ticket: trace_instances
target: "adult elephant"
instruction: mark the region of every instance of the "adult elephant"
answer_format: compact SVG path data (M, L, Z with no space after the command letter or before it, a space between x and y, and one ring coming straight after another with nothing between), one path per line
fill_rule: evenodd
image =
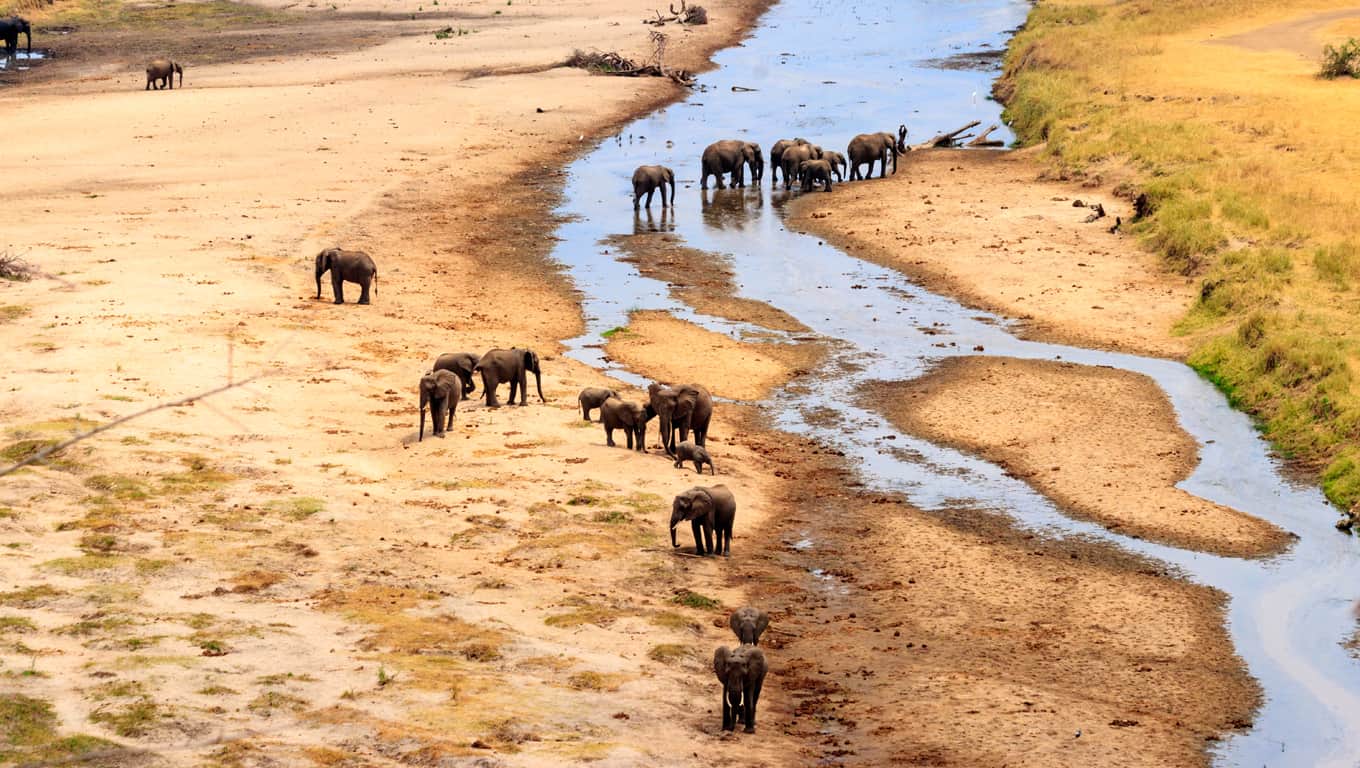
M800 165L805 162L822 158L823 152L820 146L812 144L802 144L787 148L781 157L782 169L785 176L785 190L790 189L792 181L797 178Z
M178 73L180 80L179 85L183 88L183 70L180 64L163 57L154 59L147 64L146 71L146 85L144 90L150 90L155 80L157 90L164 88L174 89L174 75Z
M369 305L370 287L377 280L377 269L371 257L363 251L349 251L338 248L328 248L317 254L315 261L315 275L317 290L316 298L321 299L321 277L330 270L335 304L344 304L342 282L358 283L361 287L361 294L358 304Z
M455 413L460 397L461 384L455 374L446 370L428 372L422 376L419 386L419 406L420 412L418 441L423 441L426 409L430 410L432 419L434 436L442 438L447 430L452 428Z
M667 454L674 454L677 431L680 441L688 440L691 428L694 433L693 443L702 446L706 445L706 436L713 410L712 396L707 389L698 384L682 385L675 388L654 383L648 386L649 401L647 407L648 418L654 415L659 417L659 425L662 442Z
M641 195L646 195L646 206L649 210L653 195L656 190L661 191L661 203L663 209L674 205L675 195L675 185L674 172L670 168L659 165L645 165L637 168L632 177L634 210L637 211L641 209L640 201ZM667 194L667 184L670 189L670 197L668 203Z
M905 139L907 134L906 125L900 125L897 137L888 132L856 135L848 145L847 152L850 169L850 180L871 178L875 162L881 162L880 178L887 176L887 162L891 155L894 175L897 169L897 157L906 153ZM859 173L859 165L868 164L868 173L862 177Z
M5 45L5 52L7 57L14 57L17 51L18 36L22 32L26 37L26 53L31 55L31 27L28 21L16 15L0 20L0 38L3 38Z
M767 670L767 664L762 650L753 646L741 646L731 649L722 646L715 650L713 669L723 686L722 717L722 727L724 731L733 731L739 722L744 725L744 733L755 733L755 716L758 700Z
M709 487L695 486L676 496L673 501L673 509L669 527L673 547L678 547L676 529L681 522L690 521L695 542L696 555L714 554L731 555L730 548L736 509L735 497L725 485L717 485Z
M513 404L518 390L520 398L520 405L527 405L527 373L532 372L535 376L537 389L541 402L547 402L541 390L541 371L539 357L535 352L527 349L492 349L481 357L474 369L481 374L487 406L494 408L500 405L496 396L496 390L500 383L509 382L509 403Z
M753 143L736 140L721 140L706 147L701 157L701 189L707 189L708 176L716 177L717 189L725 189L723 174L731 174L731 186L742 189L745 185L744 170L749 167L756 182L763 176L763 155L759 146Z
M770 164L772 179L772 188L778 184L779 173L782 168L782 156L787 149L794 146L810 144L805 139L799 138L792 139L782 139L776 142L772 147L770 151Z
M436 360L431 370L435 371L446 370L455 373L462 381L462 393L464 397L475 392L475 383L473 373L480 358L474 353L449 353L441 354Z

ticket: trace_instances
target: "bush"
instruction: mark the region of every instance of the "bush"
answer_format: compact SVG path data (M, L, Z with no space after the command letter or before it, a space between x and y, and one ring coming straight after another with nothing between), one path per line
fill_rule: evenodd
M1355 38L1351 38L1338 46L1324 45L1321 68L1319 76L1325 79L1333 79L1338 77L1347 76L1354 78L1360 78L1360 41Z

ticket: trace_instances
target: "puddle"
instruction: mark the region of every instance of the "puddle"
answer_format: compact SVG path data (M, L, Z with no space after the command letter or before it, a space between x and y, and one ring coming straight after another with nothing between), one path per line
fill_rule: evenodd
M23 51L17 51L14 56L6 56L0 50L0 71L25 71L29 69L36 63L51 58L50 51L35 49L30 53Z
M1189 368L1178 363L1018 340L1005 322L914 286L897 273L846 256L830 246L784 229L781 210L791 193L770 189L768 172L762 188L699 191L699 154L713 140L740 137L768 149L776 139L800 136L839 150L856 134L907 125L911 137L927 137L970 121L999 122L999 106L985 98L995 72L933 65L967 52L1000 50L1031 8L1027 0L979 0L967 4L929 0L861 0L855 4L812 0L782 0L743 44L717 55L718 69L701 77L704 88L680 103L633 123L569 168L555 258L565 264L582 294L589 332L571 343L570 355L629 383L645 386L646 380L603 358L601 332L625 324L631 310L664 310L714 331L731 334L747 329L672 302L666 284L642 277L603 243L611 236L668 231L692 248L730 255L740 296L765 302L795 317L834 350L824 377L804 377L764 404L779 427L832 445L856 462L866 490L901 493L924 511L1005 512L1020 526L1054 537L1096 538L1155 559L1229 595L1229 629L1236 648L1264 689L1265 701L1250 732L1228 736L1212 749L1221 766L1301 765L1360 766L1360 730L1352 727L1360 707L1360 667L1341 644L1355 633L1354 601L1360 596L1360 545L1332 529L1336 514L1315 488L1289 484L1249 421ZM1168 393L1184 428L1201 443L1201 466L1181 487L1190 492L1268 520L1300 537L1288 553L1268 560L1249 561L1185 551L1121 536L1062 515L1047 499L994 465L898 432L880 416L845 403L839 393L866 381L918 377L943 357L976 354L1049 359L1120 368L1149 375ZM633 216L630 193L631 170L650 162L668 165L677 172L677 208Z

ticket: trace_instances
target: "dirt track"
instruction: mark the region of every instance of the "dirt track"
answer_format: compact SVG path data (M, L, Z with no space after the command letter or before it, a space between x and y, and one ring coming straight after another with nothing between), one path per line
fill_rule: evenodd
M1225 641L1217 598L1106 548L1038 541L995 519L938 519L862 492L835 452L773 433L746 407L722 407L712 433L719 476L741 499L734 559L719 562L672 555L664 535L670 496L697 481L664 458L605 448L599 427L582 423L573 396L582 385L619 385L557 355L559 341L580 333L580 311L569 285L544 259L560 165L622 119L674 95L665 82L598 78L567 70L471 78L480 69L541 67L576 47L645 48L632 3L540 5L494 20L485 4L479 33L449 42L424 34L334 55L279 50L290 66L261 61L191 68L183 92L142 94L136 68L82 62L73 83L56 66L0 97L0 106L42 113L51 130L13 136L7 158L42 172L2 197L15 222L0 245L20 251L51 277L0 286L13 350L0 409L10 450L259 371L260 383L154 415L67 452L52 466L1 480L0 604L6 617L2 661L20 695L51 704L57 734L81 733L152 752L136 761L178 765L190 757L228 764L426 764L487 757L511 765L885 764L1200 765L1204 741L1249 718L1256 692ZM817 345L720 344L666 316L641 316L608 350L643 374L698 380L731 397L755 399L816 363ZM544 352L546 403L494 411L465 403L449 438L415 443L415 381L437 352L529 344ZM725 612L749 601L775 612L761 733L719 746L711 649L730 642ZM310 256L332 242L371 250L381 269L374 305L338 307L313 298ZM792 318L734 297L720 279L676 294L706 310L788 330ZM708 3L714 22L675 52L690 68L745 25L758 3ZM657 275L699 254L669 251L648 234L618 246ZM101 744L47 741L18 745L54 757ZM699 370L677 350L710 345L715 362ZM744 373L752 355L766 362L754 386Z

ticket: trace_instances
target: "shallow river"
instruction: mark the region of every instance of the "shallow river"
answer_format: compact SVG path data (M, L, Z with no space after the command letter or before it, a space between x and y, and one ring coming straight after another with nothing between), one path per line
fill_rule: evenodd
M742 295L778 307L835 344L826 373L766 402L780 428L814 437L854 458L868 488L902 492L922 510L971 509L1006 512L1020 525L1053 537L1082 536L1104 540L1163 562L1230 596L1229 625L1236 647L1264 688L1266 701L1249 732L1227 738L1216 748L1217 764L1228 766L1360 766L1360 665L1340 644L1356 627L1350 606L1360 595L1360 546L1331 528L1337 516L1316 489L1289 484L1247 418L1231 410L1218 391L1180 363L1019 340L1009 333L1006 323L920 289L895 272L857 260L784 227L780 209L788 193L759 189L700 192L698 158L704 145L721 138L744 138L768 148L778 138L800 136L841 151L855 133L909 127L911 142L974 119L998 123L1000 106L986 99L995 70L942 68L938 60L966 53L999 51L1031 7L1026 1L783 0L763 18L750 39L716 56L719 66L688 99L631 124L571 167L562 212L574 218L557 232L562 239L554 253L583 293L589 331L571 344L571 355L634 384L645 380L602 359L600 333L625 324L632 309L660 309L734 337L752 329L697 313L669 299L666 284L640 277L632 265L615 261L602 239L655 229L671 230L694 248L730 256ZM1183 489L1268 520L1300 537L1288 553L1266 561L1223 558L1128 538L1064 516L1045 498L992 464L898 433L885 420L836 397L860 380L914 378L951 354L984 354L1112 366L1152 376L1170 396L1183 426L1200 442L1202 464ZM632 169L648 162L675 167L679 183L677 209L634 217L630 203ZM878 363L870 370L843 369L840 364L870 351ZM894 435L894 451L882 451L886 435Z

